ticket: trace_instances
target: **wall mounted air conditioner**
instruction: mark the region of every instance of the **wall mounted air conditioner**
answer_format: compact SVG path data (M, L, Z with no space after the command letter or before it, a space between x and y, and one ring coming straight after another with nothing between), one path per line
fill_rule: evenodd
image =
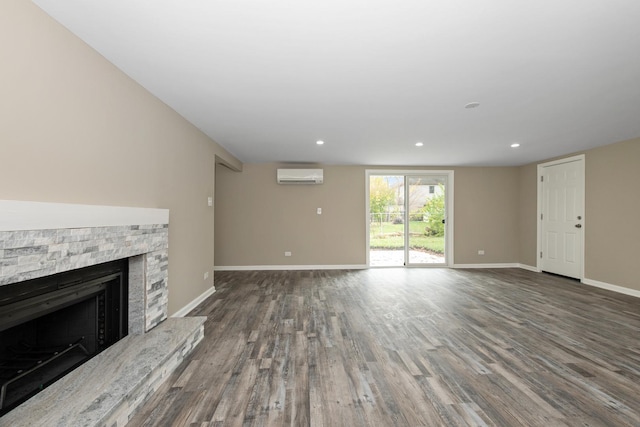
M278 184L323 184L323 169L277 169L277 180Z

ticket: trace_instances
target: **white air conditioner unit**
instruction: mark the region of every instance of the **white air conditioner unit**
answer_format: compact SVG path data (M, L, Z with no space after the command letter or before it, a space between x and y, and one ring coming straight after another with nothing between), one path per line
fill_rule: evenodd
M323 184L323 169L277 169L277 180L278 184Z

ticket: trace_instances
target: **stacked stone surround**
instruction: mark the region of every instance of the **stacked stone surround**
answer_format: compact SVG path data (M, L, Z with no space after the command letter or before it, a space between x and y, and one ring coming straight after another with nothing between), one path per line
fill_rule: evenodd
M130 258L129 321L129 333L138 334L151 329L167 317L168 291L168 224L137 225L6 231L0 231L0 286L120 259Z

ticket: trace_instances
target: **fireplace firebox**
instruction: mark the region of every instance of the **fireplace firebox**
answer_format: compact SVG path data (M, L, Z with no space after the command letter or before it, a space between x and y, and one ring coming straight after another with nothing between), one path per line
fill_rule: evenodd
M0 416L6 413L64 375L127 335L128 327L128 260L124 259L0 287Z

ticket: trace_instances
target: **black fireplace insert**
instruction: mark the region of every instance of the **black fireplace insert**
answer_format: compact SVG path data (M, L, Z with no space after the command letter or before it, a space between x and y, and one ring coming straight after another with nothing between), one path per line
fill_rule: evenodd
M127 335L128 325L128 259L111 262L0 287L0 416L9 411L78 366Z

